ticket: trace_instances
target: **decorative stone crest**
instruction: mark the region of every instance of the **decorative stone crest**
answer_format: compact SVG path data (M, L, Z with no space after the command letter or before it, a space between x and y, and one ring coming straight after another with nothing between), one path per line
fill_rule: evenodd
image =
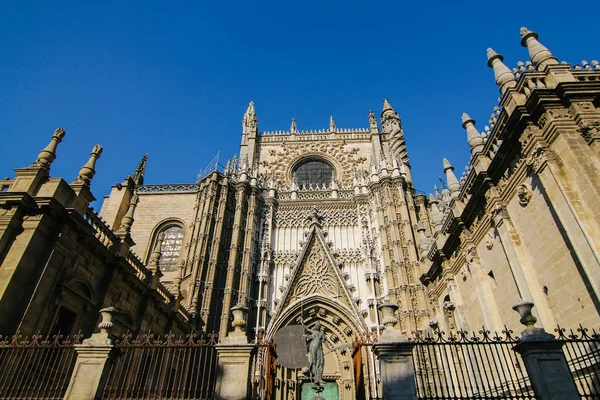
M494 244L494 239L492 235L488 233L485 238L485 245L488 250L490 250L493 248Z
M531 191L527 185L525 184L521 184L517 189L517 196L519 204L524 207L528 205L532 197L533 196Z

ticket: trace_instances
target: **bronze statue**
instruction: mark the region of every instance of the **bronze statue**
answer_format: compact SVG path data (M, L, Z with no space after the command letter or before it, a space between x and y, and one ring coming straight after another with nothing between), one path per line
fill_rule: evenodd
M310 329L305 325L302 319L301 323L307 333L305 337L309 342L309 365L303 373L309 375L312 381L317 387L321 387L323 383L324 356L323 347L323 342L332 352L333 350L325 339L325 334L321 330L321 324L318 320L315 325L315 329Z

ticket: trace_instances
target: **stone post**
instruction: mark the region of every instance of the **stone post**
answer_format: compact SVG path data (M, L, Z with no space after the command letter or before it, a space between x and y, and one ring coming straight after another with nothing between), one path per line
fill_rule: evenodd
M75 349L77 356L76 363L65 396L65 400L87 400L99 398L103 389L108 370L109 363L107 362L113 354L114 347L110 336L110 332L114 324L112 322L113 315L118 312L116 308L112 307L101 309L102 320L98 326L101 332L93 334L90 338L84 340L81 345L75 345Z
M235 329L216 346L218 357L218 368L216 386L216 399L231 400L245 399L249 398L251 378L250 374L252 357L255 349L255 344L248 344L248 340L244 329L248 310L249 309L239 303L230 310L233 315L232 325Z
M521 300L512 308L521 315L520 322L527 327L521 334L521 342L512 349L521 354L535 394L544 399L555 400L576 400L581 398L575 384L562 349L563 343L559 342L542 328L538 328L534 326L537 320L531 313L534 303Z
M387 327L380 337L378 343L373 346L374 351L379 360L382 386L382 397L387 400L417 400L417 396L414 372L414 366L412 354L415 343L409 342L407 337L393 327L397 324L397 320L393 315L398 308L396 304L386 303L379 306L383 316L382 322Z
M241 400L249 398L251 378L250 374L252 357L255 349L255 344L219 344L215 346L218 354L218 361L216 387L215 386L216 399L223 400Z

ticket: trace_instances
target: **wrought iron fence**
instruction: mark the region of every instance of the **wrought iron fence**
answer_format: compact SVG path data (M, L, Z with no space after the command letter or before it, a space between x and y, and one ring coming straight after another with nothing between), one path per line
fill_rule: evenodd
M174 334L166 334L163 338L150 334L143 334L133 341L131 335L125 335L114 343L117 353L108 373L108 378L103 389L102 399L213 399L217 372L216 334L191 334L176 339Z
M413 354L418 399L534 399L538 398L534 393L521 356L511 349L519 342L518 338L512 336L512 331L505 329L501 335L483 329L477 334L461 330L447 335L442 331L437 330L429 334L420 334L416 336Z
M567 331L559 326L554 330L557 334L557 339L563 343L563 352L581 398L587 400L596 399L600 399L600 333L593 329L590 334L590 330L581 326L574 331L572 330Z
M34 398L57 399L62 399L65 395L76 360L74 345L80 344L81 334L77 334L72 337L63 338L60 334L44 337L40 335L33 335L30 340L17 333L10 338L0 338L0 399L30 399Z

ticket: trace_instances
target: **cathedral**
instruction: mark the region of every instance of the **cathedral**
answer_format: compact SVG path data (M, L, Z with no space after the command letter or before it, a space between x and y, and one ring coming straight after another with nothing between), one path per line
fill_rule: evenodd
M438 161L446 182L428 194L415 190L402 120L390 101L384 99L381 113L365 112L365 127L337 128L333 116L325 129L299 130L293 118L289 130L259 131L258 107L251 102L243 116L239 154L191 184L145 184L146 156L125 182L114 185L98 213L90 209L90 183L102 148L95 148L76 181L70 184L48 174L65 131L59 129L31 167L16 169L16 178L0 181L0 326L1 333L71 330L93 331L99 308L113 306L124 311L114 325L118 332L152 330L156 332L199 330L218 333L221 343L246 344L260 334L270 339L285 326L319 321L333 345L351 344L358 334L379 335L385 323L378 307L392 304L396 328L408 337L430 330L521 329L512 307L521 299L533 302L538 323L549 331L555 327L600 326L600 201L600 67L597 60L574 65L559 61L531 30L521 28L521 45L527 49L530 60L510 69L499 54L488 48L488 63L501 96L487 126L478 128L470 115L462 114L462 127L472 155L465 172L458 175L448 159ZM326 354L324 377L329 381L352 382L354 371L337 352Z

